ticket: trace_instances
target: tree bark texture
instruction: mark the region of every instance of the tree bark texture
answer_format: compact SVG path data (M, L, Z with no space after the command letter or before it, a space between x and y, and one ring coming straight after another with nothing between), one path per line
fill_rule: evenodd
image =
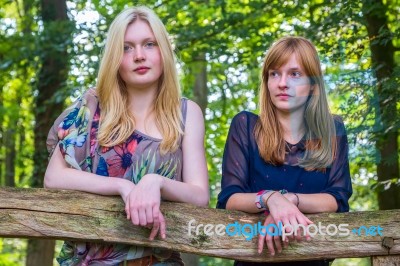
M392 89L389 82L392 77L395 64L394 58L395 50L391 39L388 40L389 29L386 15L388 10L381 0L364 0L363 5L363 11L366 22L366 25L370 41L371 57L373 67L374 67L377 80L377 94L379 98L379 104L377 112L376 125L377 132L376 135L376 148L380 155L377 166L378 182L386 181L400 178L399 161L398 130L392 122L400 120L393 117L398 114L396 106L400 99L397 92L398 88ZM381 189L378 193L379 207L384 210L400 208L400 187L393 184L386 190Z
M265 215L248 214L236 211L220 210L196 207L188 204L163 202L161 208L167 223L167 237L164 241L158 238L152 242L148 240L150 230L146 228L132 225L126 218L123 201L118 197L109 197L75 191L34 189L0 188L0 237L33 238L118 243L167 248L187 253L256 262L267 261L275 262L347 257L361 257L395 255L400 254L400 210L391 210L371 212L329 213L308 216L316 225L347 224L349 230L379 225L383 229L382 236L365 235L365 230L359 235L351 233L345 236L317 234L308 242L293 243L281 253L271 257L265 251L262 256L257 253L257 236L248 241L243 235L228 236L228 234L220 235L215 235L215 227L219 224L225 225L237 223L253 225L263 221ZM213 224L212 235L205 232L204 224ZM189 233L189 226L190 220L192 225Z
M48 155L46 147L46 140L49 130L57 116L62 112L63 106L63 102L54 102L54 96L57 92L64 88L67 80L69 69L69 59L67 50L69 45L72 41L73 24L69 21L67 14L66 0L41 0L41 15L43 23L43 31L41 35L41 68L38 75L37 88L37 92L34 111L35 115L34 139L35 145L34 163L35 167L32 177L32 187L43 187L43 180L48 160ZM30 240L28 243L26 266L52 266L54 254L55 241Z
M207 95L208 97L207 76L207 63L204 52L203 54L202 52L195 60L192 64L191 67L192 74L195 78L193 90L194 99L193 100L198 104L202 111L204 116L208 104Z

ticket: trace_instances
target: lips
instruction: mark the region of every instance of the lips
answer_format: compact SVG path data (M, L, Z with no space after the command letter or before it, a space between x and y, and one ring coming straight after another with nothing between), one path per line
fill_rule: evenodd
M285 93L281 93L276 96L279 100L284 101L288 101L291 96Z
M135 69L133 70L136 71L142 71L150 69L149 67L144 66L140 66Z
M148 72L150 68L148 67L142 66L137 67L135 70L134 68L134 72L140 75L144 75Z

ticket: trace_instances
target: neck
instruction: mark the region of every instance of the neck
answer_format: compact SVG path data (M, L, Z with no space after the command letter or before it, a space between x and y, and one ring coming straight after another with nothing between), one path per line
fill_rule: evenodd
M305 127L304 116L304 111L300 111L292 112L277 112L278 119L282 127L283 131L283 136L285 140L289 143L294 144L299 142L305 133L306 129Z
M152 90L128 90L129 103L129 107L130 111L134 114L135 118L140 117L146 118L153 110L154 106L154 101L156 97L156 90L154 89Z

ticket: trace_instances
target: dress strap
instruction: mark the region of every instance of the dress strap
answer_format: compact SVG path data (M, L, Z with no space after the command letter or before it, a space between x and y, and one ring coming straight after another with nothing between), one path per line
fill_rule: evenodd
M185 130L186 119L187 113L187 103L188 99L183 97L181 99L181 105L180 109L181 107L182 119L182 129L184 133Z

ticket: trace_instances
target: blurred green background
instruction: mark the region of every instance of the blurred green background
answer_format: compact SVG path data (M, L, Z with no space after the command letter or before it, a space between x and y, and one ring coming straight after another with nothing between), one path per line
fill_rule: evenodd
M183 0L147 1L107 0L77 1L53 0L0 0L0 186L42 187L47 158L45 139L50 126L63 109L89 87L95 87L98 65L108 26L116 15L125 7L138 4L144 4L154 9L166 25L177 54L183 94L201 105L206 121L206 145L211 197L210 207L215 207L220 184L222 154L230 122L234 115L242 110L257 111L259 74L265 52L274 40L285 35L299 35L311 39L318 48L324 71L327 92L333 113L343 115L347 129L350 145L350 162L354 193L351 199L351 211L390 209L400 208L399 164L400 91L400 1L394 0L281 1L241 0L187 1ZM0 265L34 265L39 257L55 254L53 244L42 246L41 242L21 239L0 239ZM232 261L213 258L190 256L190 265L232 265ZM337 259L333 265L370 265L369 259ZM62 242L57 241L55 252L59 251Z

